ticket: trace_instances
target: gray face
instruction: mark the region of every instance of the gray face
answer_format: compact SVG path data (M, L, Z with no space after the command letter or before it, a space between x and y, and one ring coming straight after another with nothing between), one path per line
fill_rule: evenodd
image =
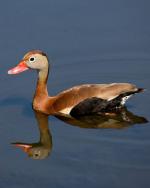
M27 58L25 58L25 61L28 67L32 69L43 70L43 69L47 69L48 65L48 61L47 57L42 55L43 54L33 54L32 56L32 54Z

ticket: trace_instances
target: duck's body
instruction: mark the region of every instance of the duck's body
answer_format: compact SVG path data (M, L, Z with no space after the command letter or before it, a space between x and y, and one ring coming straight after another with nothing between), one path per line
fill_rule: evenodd
M123 106L127 98L133 94L143 91L134 85L129 83L122 83L100 84L87 84L74 87L64 91L55 96L51 97L48 95L47 86L47 82L49 70L49 66L47 56L43 52L35 50L37 51L32 51L26 54L20 64L16 67L12 69L7 73L12 74L16 74L28 69L28 68L37 69L39 70L37 84L35 93L33 101L33 108L38 111L40 111L46 114L52 115L56 115L60 113L66 114L70 114L75 107L85 106L89 108L88 104L89 105L94 104L94 108L97 108L95 101L95 97L98 101L99 105L102 103L106 108L109 111L108 107L113 103L113 108L117 108ZM84 108L85 113L86 115L86 108ZM90 99L90 104L89 102Z
M37 110L41 111L47 114L58 114L56 113L70 114L71 110L77 105L87 99L90 99L95 97L100 99L104 99L104 101L111 101L121 95L129 92L134 93L139 90L134 86L134 85L126 83L113 83L111 84L91 84L76 86L67 90L64 91L53 97L49 97L46 93L42 96L40 92L37 92L40 94L36 94L33 101L33 108ZM123 105L123 101L125 96L123 96L121 101L120 99L120 106Z

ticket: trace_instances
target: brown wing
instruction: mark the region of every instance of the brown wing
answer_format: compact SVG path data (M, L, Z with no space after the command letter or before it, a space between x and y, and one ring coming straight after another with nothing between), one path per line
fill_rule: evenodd
M69 111L80 102L88 98L95 97L97 97L103 99L109 100L113 99L123 93L137 90L137 87L134 85L127 83L114 83L110 84L90 84L78 86L76 86L65 91L57 95L53 104L53 108L54 108L56 112L58 112L60 111L65 113L65 109L66 111L66 114L68 110L70 110Z

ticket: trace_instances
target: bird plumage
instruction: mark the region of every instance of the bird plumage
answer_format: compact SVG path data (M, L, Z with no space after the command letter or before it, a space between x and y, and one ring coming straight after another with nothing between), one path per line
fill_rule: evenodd
M79 106L78 107L84 104L85 105L86 100L90 101L90 104L92 104L93 98L96 98L96 104L100 105L107 107L105 110L108 109L108 105L112 104L117 107L118 102L117 101L118 97L120 97L119 99L119 103L120 105L124 105L128 97L135 93L137 93L142 90L141 88L141 90L134 85L129 83L121 83L99 84L88 84L76 86L66 90L62 92L55 96L48 96L47 86L47 82L49 71L49 66L48 59L46 55L46 54L41 51L37 50L33 50L35 51L31 51L26 54L18 65L12 69L8 71L8 74L16 74L24 71L29 69L34 69L38 70L38 79L35 93L33 101L33 108L38 111L40 111L46 114L55 115L61 113L66 114L70 114L70 113L74 107L75 108L78 104ZM97 109L101 110L101 107ZM86 111L85 107L84 110ZM113 102L115 101L116 103Z

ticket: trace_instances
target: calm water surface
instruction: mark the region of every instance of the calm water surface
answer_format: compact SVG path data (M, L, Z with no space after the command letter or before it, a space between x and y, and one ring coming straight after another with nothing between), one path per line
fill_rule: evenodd
M14 188L21 187L46 187L60 188L78 187L97 188L101 187L122 188L130 187L135 188L150 187L150 123L143 123L133 122L130 124L125 123L122 129L113 127L105 129L99 125L97 129L71 125L55 117L40 117L40 123L38 124L31 107L32 97L34 92L36 79L36 72L29 71L16 76L7 75L7 70L16 64L28 50L35 49L42 49L52 58L51 69L48 85L50 95L54 95L61 91L74 85L90 83L131 82L136 84L140 87L148 88L146 92L135 96L127 103L128 110L132 113L132 119L136 115L150 120L150 52L150 33L149 18L150 14L149 9L150 3L146 1L116 1L107 0L81 1L61 0L43 1L36 0L22 2L17 0L11 2L3 1L0 8L0 36L1 40L0 47L1 54L0 83L1 88L0 93L0 112L1 116L0 121L0 187ZM10 143L26 143L34 145L34 149L29 151L29 155ZM43 160L33 160L40 154ZM34 151L36 155L32 158ZM108 119L110 125L113 125Z

